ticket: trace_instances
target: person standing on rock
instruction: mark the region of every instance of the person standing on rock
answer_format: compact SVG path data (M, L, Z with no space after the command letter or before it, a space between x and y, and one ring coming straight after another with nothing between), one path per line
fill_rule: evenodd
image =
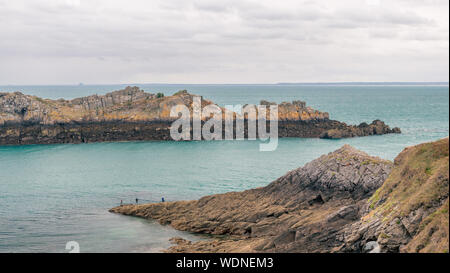
M138 203L139 199L137 198L135 200L136 202L136 206Z
M161 202L165 202L165 198L163 196Z

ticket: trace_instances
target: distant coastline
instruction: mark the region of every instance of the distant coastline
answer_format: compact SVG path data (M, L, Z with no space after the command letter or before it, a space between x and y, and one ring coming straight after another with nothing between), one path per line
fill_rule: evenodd
M276 83L279 85L323 85L325 86L328 85L337 86L335 85L348 86L448 86L450 82L327 82L319 83L321 82L313 83L297 83L285 82Z
M266 83L157 83L110 83L106 84L98 83L93 83L53 84L0 84L0 91L2 91L2 88L21 87L46 86L68 86L66 87L75 86L120 86L127 87L125 86L144 85L171 85L178 86L176 85L191 86L275 86L279 85L284 86L284 85L301 86L449 86L449 82L288 82Z

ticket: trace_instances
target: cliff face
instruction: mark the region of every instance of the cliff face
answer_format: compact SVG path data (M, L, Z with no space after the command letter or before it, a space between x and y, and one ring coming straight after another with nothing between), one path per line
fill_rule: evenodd
M185 91L178 92L171 96L160 96L144 92L136 87L128 87L123 90L117 91L101 96L96 95L70 100L54 100L44 99L19 93L0 93L0 145L40 144L53 143L74 143L108 141L153 140L171 140L170 133L170 125L176 118L169 117L172 106L181 105L187 106L192 114L194 96ZM338 121L330 120L328 113L318 111L306 106L306 102L298 101L279 104L279 137L308 137L339 138L391 133L401 133L398 128L391 129L381 121L375 121L369 125L364 123L358 126L348 125ZM201 99L202 107L213 104L211 101ZM269 106L274 103L264 102L260 104ZM204 116L202 122L207 121Z
M176 105L186 105L192 111L193 95L184 90L176 93L172 96L160 97L154 94L144 92L137 87L128 87L123 90L117 91L101 96L96 95L70 100L49 100L23 94L19 92L11 93L0 93L0 125L11 123L36 123L44 125L66 124L84 122L100 122L123 121L127 122L152 121L169 121L175 119L169 116L171 108ZM283 121L301 121L326 120L330 117L328 113L318 111L306 106L305 102L295 101L291 103L284 102L279 105L278 120ZM202 99L202 107L212 104L213 102ZM272 105L273 104L262 100L261 105ZM267 116L269 117L269 110Z
M368 245L376 251L387 252L448 252L449 242L449 139L447 138L439 141L406 148L395 160L395 166L391 174L380 189L369 199L367 210L362 219L344 230L345 243L342 247L341 251L354 251Z
M170 248L168 252L375 252L439 252L448 251L448 138L440 141L408 148L397 157L394 163L370 156L349 146L345 146L334 152L323 156L281 177L266 187L244 191L208 196L195 201L186 201L124 206L111 209L112 212L158 220L162 224L168 224L180 230L219 235L229 235L228 239L214 240L192 243L179 238L173 240L177 245Z
M323 120L329 120L329 113L325 112L321 112L310 107L306 107L306 102L297 100L290 103L288 102L283 102L280 104L278 104L278 121L302 121ZM265 105L269 108L270 105L276 105L276 103L263 100L260 103L260 105ZM270 111L268 111L267 119L271 119L269 115Z
M163 97L157 97L157 95L144 92L137 87L127 87L126 89L109 93L103 96L96 95L70 100L50 100L22 94L18 92L14 93L0 93L0 126L6 124L35 124L46 125L103 122L137 122L168 121L174 119L170 117L170 109L176 105L184 105L191 107L194 96L186 92L180 92L173 96ZM202 106L204 106L212 103L202 99Z

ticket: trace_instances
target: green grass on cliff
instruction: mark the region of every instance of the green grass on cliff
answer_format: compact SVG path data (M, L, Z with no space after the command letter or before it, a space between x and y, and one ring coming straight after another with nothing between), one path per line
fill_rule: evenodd
M411 147L402 152L395 160L395 166L392 172L381 188L373 195L369 201L372 208L383 206L386 203L392 203L397 205L397 211L403 215L405 215L421 206L428 206L435 202L442 201L441 199L448 196L448 182L449 158L448 138L436 142L423 144L415 147Z
M448 207L449 185L449 140L446 138L435 142L423 144L405 149L395 160L395 165L393 170L388 178L383 185L369 200L371 211L367 218L374 217L383 217L383 222L388 222L396 218L400 219L408 215L419 208L431 213L421 221L418 233L405 250L413 252L425 251L430 252L443 252L448 251L448 222L449 216Z

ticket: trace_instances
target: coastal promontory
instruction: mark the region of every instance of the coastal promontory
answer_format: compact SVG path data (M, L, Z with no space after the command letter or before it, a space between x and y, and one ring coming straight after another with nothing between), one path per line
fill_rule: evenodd
M68 100L61 99L57 100L45 99L17 92L11 93L0 93L0 145L44 144L57 143L81 143L111 141L170 140L170 125L176 119L170 116L171 108L178 105L185 105L192 113L194 96L184 90L169 96L159 93L154 94L145 92L137 87L128 87L124 89L102 95L96 95ZM386 134L391 133L401 133L399 128L391 128L383 122L379 120L358 125L351 125L330 119L328 113L319 111L307 106L302 100L278 104L278 137L341 138ZM201 107L215 104L211 101L201 98ZM261 101L261 105L269 106L276 103Z
M446 138L438 141L407 148L392 162L371 156L348 145L312 161L304 166L289 172L265 187L204 197L198 200L120 206L113 208L110 212L156 220L180 230L222 236L218 238L193 243L180 238L171 239L176 245L166 251L171 252L448 252L449 244L449 147L449 140Z

